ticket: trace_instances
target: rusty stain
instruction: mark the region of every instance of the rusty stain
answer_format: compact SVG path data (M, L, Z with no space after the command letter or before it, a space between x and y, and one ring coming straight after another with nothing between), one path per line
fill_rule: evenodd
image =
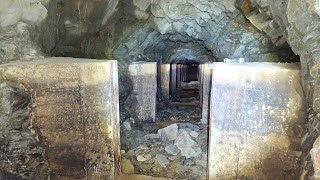
M243 6L243 11L246 15L247 14L252 11L252 5L251 0L245 0Z
M114 179L118 177L119 169L119 122L118 91L117 66L117 61L99 61L87 59L61 58L50 58L42 60L27 62L11 63L0 66L0 78L5 81L17 82L23 85L31 95L32 99L32 108L31 123L30 127L36 131L40 141L46 150L46 155L50 171L55 178L62 179ZM24 106L24 103L15 103L14 106Z

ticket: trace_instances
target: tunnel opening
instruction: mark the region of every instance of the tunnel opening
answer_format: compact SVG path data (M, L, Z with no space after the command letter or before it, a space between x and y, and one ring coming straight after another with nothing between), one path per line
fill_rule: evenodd
M185 63L172 63L170 66L170 101L169 105L172 106L192 106L199 107L200 105L200 77L201 79L200 63L196 61L188 60L190 61L185 61Z
M52 8L47 19L38 27L32 24L31 29L35 28L33 33L28 34L27 23L30 19L24 19L7 31L0 38L5 40L7 48L0 49L0 57L6 60L41 58L45 56L62 56L85 57L101 59L117 59L119 64L121 153L122 158L121 165L123 174L140 174L170 178L187 178L199 179L207 177L209 147L208 140L210 128L208 123L211 119L212 111L220 113L218 118L227 118L219 121L224 127L237 129L229 124L245 123L239 125L240 130L256 133L255 126L266 131L259 131L260 135L271 129L278 133L283 129L282 134L294 137L289 130L295 130L302 137L300 130L295 129L300 123L286 124L284 116L289 117L291 112L284 110L280 113L269 106L282 103L292 108L293 98L282 99L276 95L281 93L270 95L261 88L257 91L243 87L233 87L233 85L249 84L255 77L231 82L230 86L214 90L223 98L204 96L204 83L213 81L213 69L208 70L200 67L213 62L224 62L228 67L225 76L232 79L236 73L228 70L236 65L248 70L256 63L285 63L300 62L300 57L294 54L301 54L302 82L309 100L314 98L310 74L312 53L317 52L309 45L306 50L300 44L300 40L295 38L299 33L280 26L283 20L269 12L268 8L261 9L255 0L245 1L237 1L233 4L216 0L212 3L191 1L187 3L180 1L175 2L139 0L124 2L101 0L91 2L82 0L53 2L49 0L44 7ZM294 160L301 161L301 147L295 145L300 139L282 137L278 138L283 141L279 153L260 151L250 157L258 158L259 154L266 159L257 163L257 169L243 166L243 162L250 164L250 160L238 162L237 169L250 169L249 174L241 173L235 174L223 168L220 172L241 179L263 176L255 173L262 169L266 172L276 171L275 167L289 173L268 174L274 179L285 176L290 180L298 176L297 167L281 166L281 162L272 160L273 155L287 164L300 164ZM231 151L231 147L243 148L238 145L244 142L245 137L234 135L234 139L223 139L224 135L213 134L223 142L232 142L227 148L218 150L225 156L234 157L228 163L237 158ZM268 118L274 120L276 116L283 118L281 124L277 121L257 122L253 119L265 119L259 112L266 114L273 112ZM307 147L304 153L308 154L315 138L313 131L307 135ZM210 103L204 107L204 100L211 102L211 98L216 98L213 103L229 101L229 105L223 104L214 104L218 109L212 109ZM237 98L237 91L229 92L231 88L244 90L243 97L232 102L232 98ZM278 97L279 101L270 101L268 107L258 103L266 101L269 97ZM265 72L265 81L271 76L278 76ZM237 112L238 121L233 119L232 112ZM270 85L282 78L280 74L277 79L270 81ZM309 42L311 36L306 36L302 42ZM142 116L132 109L142 109ZM230 105L238 105L239 109L232 109ZM28 39L29 36L36 39L36 43ZM208 93L214 88L210 82ZM287 145L294 148L292 156L292 149L286 150ZM222 162L221 166L235 166ZM143 63L150 64L137 70ZM248 145L256 146L254 139ZM206 77L200 75L204 72L210 74ZM264 84L254 84L259 88ZM313 115L305 119L318 117ZM254 99L260 95L264 98ZM268 136L270 143L273 137ZM27 48L19 47L27 44ZM277 65L271 67L281 69ZM141 106L135 103L141 101ZM312 167L309 160L308 167ZM242 99L249 100L244 103ZM282 87L278 84L275 88ZM264 64L267 68L270 64ZM271 147L266 145L266 149Z

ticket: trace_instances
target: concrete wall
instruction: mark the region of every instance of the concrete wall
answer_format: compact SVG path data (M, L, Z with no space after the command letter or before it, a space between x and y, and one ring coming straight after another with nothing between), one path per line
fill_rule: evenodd
M157 67L156 63L150 62L136 62L138 63L133 63L129 65L129 72L130 78L133 83L133 89L130 95L131 107L128 111L131 111L131 116L136 119L139 124L145 121L150 121L154 122L156 114L156 105L157 83Z
M290 64L255 63L241 64L214 63L213 67L211 95L211 115L209 125L209 158L208 162L209 172L209 179L232 179L242 177L246 177L250 179L296 179L299 175L301 152L300 142L303 134L304 116L304 101L302 88L300 82L300 72L298 66Z
M167 104L169 102L170 94L170 64L161 64L160 70L161 74L160 80L161 82L161 89L162 95L164 99L164 100Z
M0 66L0 80L6 82L15 82L32 96L32 105L29 130L33 132L40 142L40 146L45 149L45 154L41 154L45 157L46 162L43 166L47 165L50 173L46 179L56 178L79 179L116 179L119 173L119 111L118 96L119 98L118 86L117 61L100 61L85 59L61 58L49 58L38 61L12 63ZM19 163L20 168L30 168L34 164L29 165L27 161L12 161L10 164L10 160L1 162L1 172L13 173L13 177L23 177L28 178L29 174L20 169L11 171L12 163ZM19 151L15 152L16 156L24 152L24 148ZM21 154L21 157L31 156ZM20 143L25 144L27 140ZM34 178L39 178L37 174Z
M201 92L200 100L200 104L202 104L202 116L201 123L206 124L208 124L209 112L210 108L210 101L212 78L211 80L212 74L211 76L211 71L214 66L214 64L210 63L205 63L204 65L203 63L202 80L203 78L200 90Z

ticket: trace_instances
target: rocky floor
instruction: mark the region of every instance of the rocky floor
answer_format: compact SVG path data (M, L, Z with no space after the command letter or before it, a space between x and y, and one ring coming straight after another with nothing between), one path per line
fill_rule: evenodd
M121 131L122 172L129 174L141 174L156 177L162 177L180 179L206 179L207 173L207 139L208 135L207 126L200 123L201 113L201 109L197 104L198 98L190 96L189 99L183 97L179 98L179 102L175 101L176 104L167 106L159 110L156 123L149 123L145 124L141 127L135 126L135 120L131 118L125 121L122 126ZM195 93L189 91L187 93ZM179 103L183 103L183 105L179 105ZM185 106L186 103L190 106Z

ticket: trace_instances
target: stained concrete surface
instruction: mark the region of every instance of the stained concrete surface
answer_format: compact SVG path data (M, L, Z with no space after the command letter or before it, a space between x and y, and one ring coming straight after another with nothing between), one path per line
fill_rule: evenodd
M291 180L299 178L299 167L302 153L300 146L303 130L303 95L300 83L300 78L299 67L293 64L251 63L253 64L224 64L218 63L213 66L211 100L211 109L209 145L209 179L282 179Z
M129 97L130 101L130 106L128 109L133 117L137 119L137 123L142 123L146 121L154 122L156 117L156 105L157 83L157 67L156 63L152 62L136 62L138 63L133 63L129 65L129 72L130 78L133 84L133 89Z
M32 103L29 131L33 132L39 142L38 146L45 149L45 163L42 165L47 165L50 172L47 179L114 179L118 176L119 170L119 127L118 82L117 61L101 61L85 59L61 58L50 58L37 61L5 64L0 66L0 80L7 82L16 83L19 88L30 94ZM1 169L2 172L9 169ZM19 175L17 177L22 177L25 175Z

